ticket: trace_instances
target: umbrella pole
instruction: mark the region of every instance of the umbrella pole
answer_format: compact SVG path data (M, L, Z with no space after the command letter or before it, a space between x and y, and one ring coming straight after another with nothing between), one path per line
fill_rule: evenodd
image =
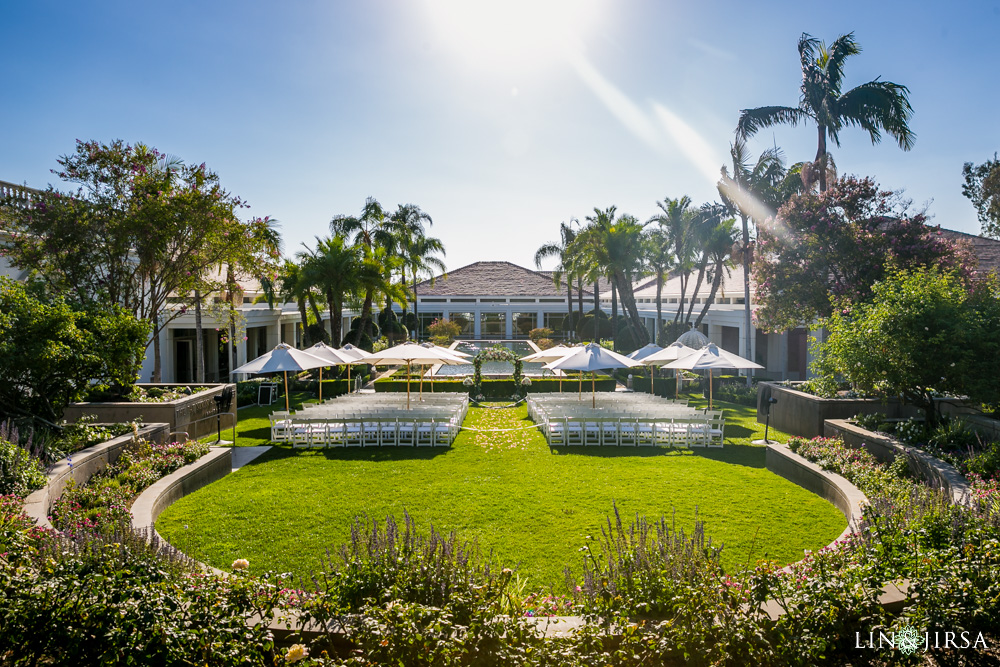
M422 401L422 395L423 373L423 366L422 363L419 367L420 369L419 392L420 401Z
M679 375L677 370L675 368L675 399L679 399Z
M578 400L582 401L582 387L583 377L582 372L581 370L579 377L579 393Z
M596 408L596 373L592 372L592 408Z
M410 408L410 377L409 379L410 371L410 364L408 361L407 366L407 410L411 409Z
M348 364L347 367L348 392L349 393L351 393L351 381L350 383L351 377L351 364Z
M284 383L285 387L286 407L286 412L290 411L289 403L288 388L287 371L284 371Z
M713 373L712 369L709 369L709 387L710 401L709 410L713 410L713 384L712 379Z
M322 403L322 377L323 369L321 366L319 369L319 402Z

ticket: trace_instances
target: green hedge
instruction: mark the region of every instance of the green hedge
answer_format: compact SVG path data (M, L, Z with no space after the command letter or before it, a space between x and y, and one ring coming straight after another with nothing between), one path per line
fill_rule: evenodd
M482 393L488 399L509 399L515 392L515 385L513 379L485 379L482 385ZM532 378L532 384L526 388L528 393L550 393L559 391L559 380L550 378L540 379ZM434 392L447 391L469 393L471 388L465 386L462 380L439 380L434 382ZM376 392L406 392L406 382L393 379L376 380L375 387ZM610 378L596 380L595 385L596 391L615 391L616 381ZM579 381L575 378L563 380L563 391L569 392L578 391ZM419 391L419 382L410 381L410 392ZM591 391L591 382L588 377L584 382L584 391ZM429 382L424 381L424 392L430 392Z

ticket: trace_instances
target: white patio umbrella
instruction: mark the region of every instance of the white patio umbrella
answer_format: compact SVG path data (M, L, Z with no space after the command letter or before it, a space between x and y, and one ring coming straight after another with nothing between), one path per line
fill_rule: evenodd
M572 354L575 350L580 349L579 346L575 347L560 344L523 357L521 361L534 362L549 363L560 360L568 354ZM559 375L559 390L562 391L562 387L563 375ZM582 377L580 383L582 396Z
M698 348L691 348L676 340L675 342L657 352L647 356L641 360L641 363L652 367L659 366L663 366L689 354L695 352ZM679 379L675 368L675 397L679 395Z
M721 349L713 343L709 344L692 353L667 364L663 367L669 368L693 370L709 370L710 410L713 406L712 385L712 373L714 369L737 369L764 368L761 365Z
M285 343L281 343L271 351L246 364L235 369L229 373L243 373L260 374L278 372L283 372L285 389L286 405L286 411L289 410L288 383L287 372L292 370L296 372L330 365L329 361L304 351L293 348Z
M640 362L634 360L606 349L594 342L579 348L575 348L573 352L556 361L547 364L543 367L549 369L588 371L592 373L592 406L596 408L596 383L593 373L598 370L604 370L639 366Z
M473 356L463 352L459 351L456 349L439 346L429 342L419 344L425 348L434 349L444 354L447 354L458 359L460 363L470 363L469 360ZM421 370L420 383L420 394L422 398L423 370ZM430 384L432 394L434 383L433 376L431 376Z
M370 353L349 343L339 348L339 352L352 357L356 360L347 364L348 374L347 378L350 383L351 366L355 364L364 364Z
M355 356L332 347L320 341L313 346L309 347L305 351L320 358L329 360L331 365L347 365L350 370L350 365L358 361ZM322 377L323 367L319 367L319 400L322 401Z
M426 348L419 344L411 342L406 342L370 355L364 362L374 365L407 365L407 409L410 409L410 387L409 372L411 364L440 364L453 365L468 362L453 355L442 352L434 348Z
M641 361L651 355L664 349L664 348L654 343L650 343L642 347L625 356L631 359Z

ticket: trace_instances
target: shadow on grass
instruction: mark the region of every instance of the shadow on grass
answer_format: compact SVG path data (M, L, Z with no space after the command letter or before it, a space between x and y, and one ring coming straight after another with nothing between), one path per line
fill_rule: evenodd
M636 457L658 457L699 456L704 458L747 467L758 468L765 468L765 448L758 446L728 443L722 448L697 448L693 449L683 448L641 446L637 447L628 446L620 447L610 446L606 447L588 446L561 446L549 448L552 453L558 455L573 454L593 456L603 458Z
M319 456L331 461L358 461L381 462L412 460L432 460L452 451L450 447L363 447L293 448L287 445L274 445L271 450L245 465L249 466L270 461L300 457L315 457Z

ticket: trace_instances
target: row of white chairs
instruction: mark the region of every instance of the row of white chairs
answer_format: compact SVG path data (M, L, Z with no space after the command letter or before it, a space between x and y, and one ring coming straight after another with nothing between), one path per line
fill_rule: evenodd
M686 400L679 401L643 394L611 394L600 395L596 408L590 401L580 401L575 395L557 394L540 395L528 399L529 414L538 423L542 423L550 446L564 445L631 446L645 445L679 447L722 447L724 440L724 417L721 411L699 410L687 407Z
M724 436L724 418L721 411L708 412L670 417L655 417L547 418L543 420L544 430L549 446L640 446L693 447L722 447Z
M271 430L272 441L288 442L294 446L317 447L358 446L362 447L409 446L450 446L458 434L460 422L447 418L409 416L400 419L386 416L378 417L352 418L335 421L324 419L285 419L272 415Z

